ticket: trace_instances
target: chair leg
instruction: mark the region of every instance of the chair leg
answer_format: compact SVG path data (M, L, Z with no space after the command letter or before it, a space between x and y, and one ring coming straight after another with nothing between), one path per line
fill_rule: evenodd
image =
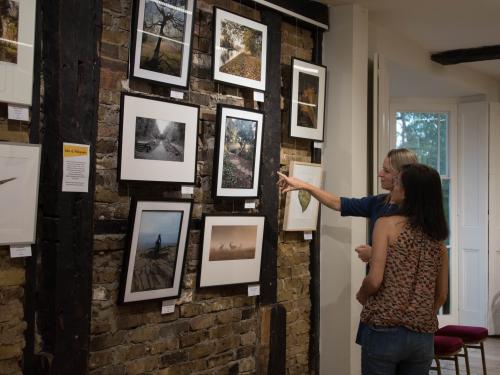
M470 368L468 352L467 347L465 344L463 348L464 352L464 356L466 368L466 374L469 375L470 375Z
M435 356L436 367L437 373L438 375L442 375L440 362L438 358L436 357Z
M484 343L485 342L480 342L480 347L482 362L483 370L483 374L486 375L487 375L487 371L485 358Z
M456 375L460 375L459 366L458 357L456 354L454 357L455 367Z

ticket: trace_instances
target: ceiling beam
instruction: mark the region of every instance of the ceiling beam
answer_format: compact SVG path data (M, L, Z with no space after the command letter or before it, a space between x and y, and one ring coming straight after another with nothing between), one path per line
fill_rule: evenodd
M460 49L446 51L435 53L431 55L431 60L444 65L450 65L468 62L473 62L489 60L493 60L500 59L500 45L495 45L491 46L485 46L476 48Z

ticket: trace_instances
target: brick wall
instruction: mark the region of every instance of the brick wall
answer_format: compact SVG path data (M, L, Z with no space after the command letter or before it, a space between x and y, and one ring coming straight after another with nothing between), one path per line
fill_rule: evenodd
M9 246L0 246L0 374L4 375L17 374L22 374L22 352L25 345L24 333L26 326L23 307L24 299L25 269L25 263L23 258L10 259ZM25 123L21 123L17 121L7 121L7 105L0 102L0 140L4 141L28 143L29 128Z
M124 306L116 304L125 246L125 233L96 235L94 243L94 271L93 280L94 298L92 304L90 374L109 374L256 374L257 367L260 314L255 297L246 297L246 286L225 287L199 291L195 287L199 253L200 221L202 213L233 211L233 202L214 204L210 196L215 127L216 104L220 102L243 106L250 91L215 83L211 80L212 18L212 6L216 5L257 20L258 12L231 0L218 1L198 0L193 41L193 52L190 89L186 91L185 101L200 105L201 120L198 147L197 178L194 197L193 221L180 296L174 314L161 315L159 301L141 302ZM130 37L131 0L104 0L98 137L95 220L127 220L131 195L179 198L181 194L177 190L157 184L141 185L116 182L116 173L118 145L120 92L128 90L166 97L170 94L168 88L143 82L127 81L128 50ZM278 300L287 308L287 368L289 374L307 374L308 370L309 308L309 244L298 234L280 233L278 272ZM288 138L288 115L289 65L292 54L304 59L310 59L313 41L310 33L292 25L284 24L282 47L283 89L283 134L281 160L285 171L290 159L310 161L310 141L295 141ZM236 203L236 209L240 211L241 203Z

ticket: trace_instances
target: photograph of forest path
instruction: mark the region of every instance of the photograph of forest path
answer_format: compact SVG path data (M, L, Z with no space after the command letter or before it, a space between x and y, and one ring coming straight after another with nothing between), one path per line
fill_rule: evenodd
M212 229L210 247L209 261L239 260L242 259L251 259L255 258L256 247L257 227L256 225L248 226L241 225L235 226L214 225Z
M183 212L143 211L141 221L137 244L134 267L131 291L136 292L169 288L173 286L178 249L178 242L180 227L182 220Z
M239 24L228 20L221 21L221 29L220 44L221 50L219 71L221 72L249 79L261 81L262 37L262 32Z
M162 1L154 0L145 0L144 16L140 64L141 68L164 74L181 77L186 17L186 8L187 0L166 0Z
M221 183L222 188L249 189L253 188L253 179L257 126L257 121L228 117L226 117L226 123L223 158L222 185Z
M17 1L11 0L0 0L0 61L17 64L18 40L19 14L19 5Z
M310 128L317 128L318 107L319 77L312 75L299 72L299 76L298 81L299 81L298 94L298 106L297 125L300 126Z
M138 117L136 119L135 146L135 159L139 159L156 160L184 162L185 123L152 119L148 118Z

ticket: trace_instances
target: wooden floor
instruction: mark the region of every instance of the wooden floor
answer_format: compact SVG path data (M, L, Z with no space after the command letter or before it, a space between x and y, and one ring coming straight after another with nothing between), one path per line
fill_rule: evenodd
M485 342L486 362L488 375L500 375L500 338L488 338ZM483 375L480 351L472 348L469 352L471 375ZM454 365L452 361L440 361L443 369L442 374L445 375L456 375ZM460 368L460 374L466 375L465 363L463 358L459 358ZM437 371L431 371L430 374L435 375Z

